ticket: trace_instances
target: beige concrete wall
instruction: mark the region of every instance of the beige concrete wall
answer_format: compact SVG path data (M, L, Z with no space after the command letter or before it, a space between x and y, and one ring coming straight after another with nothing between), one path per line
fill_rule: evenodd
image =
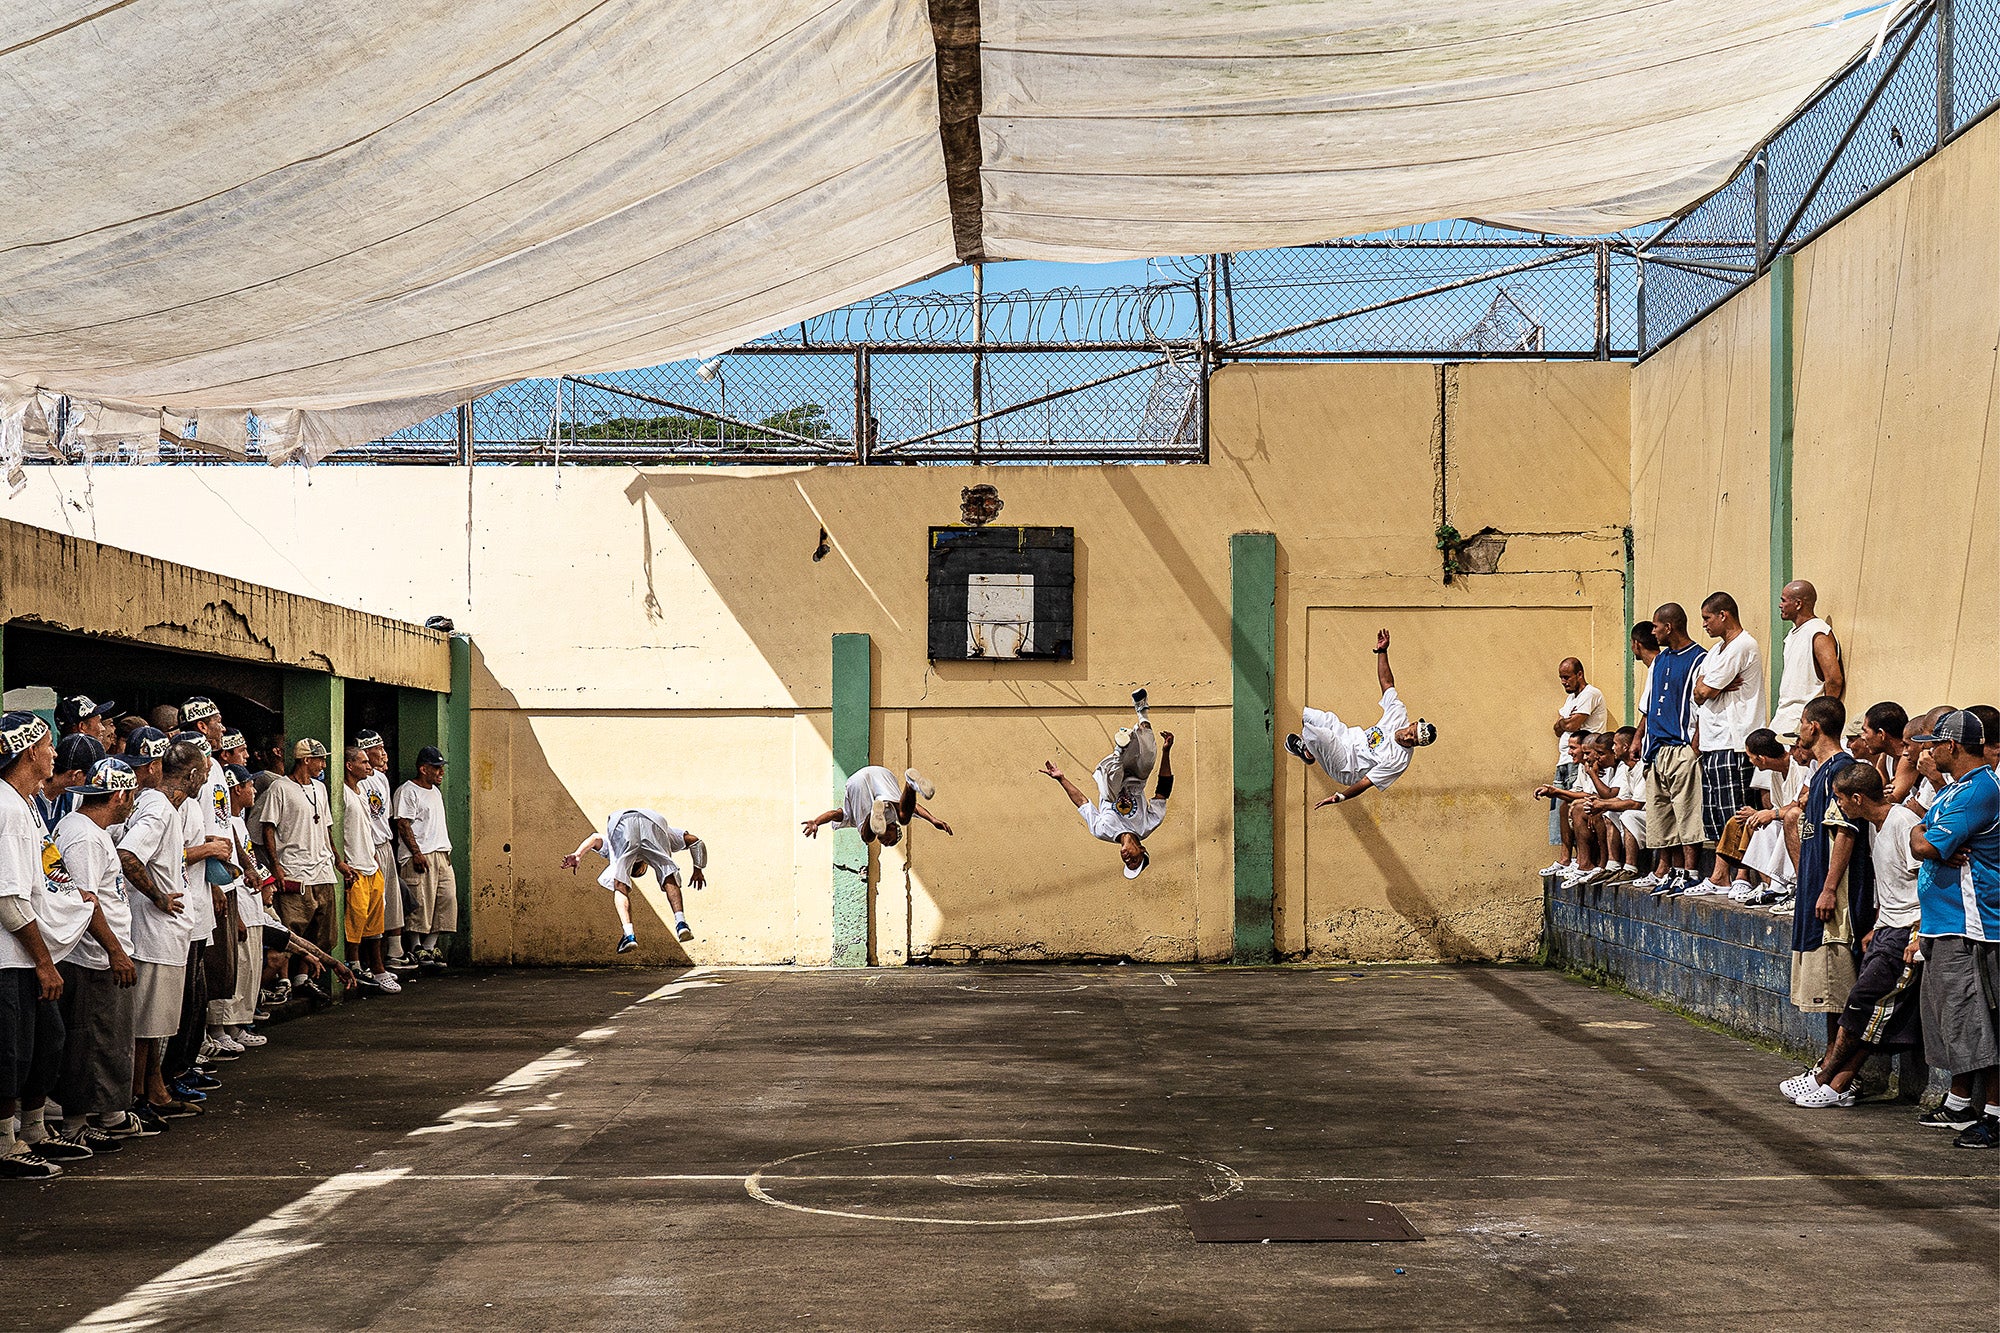
M281 666L331 672L350 678L434 690L450 689L449 647L446 636L417 625L298 595L196 566L152 557L18 521L0 520L0 620Z
M1945 702L2000 702L2000 371L2000 119L1991 118L1798 253L1795 260L1794 574L1814 582L1847 655L1851 708L1893 698L1914 709ZM1759 281L1634 370L1632 388L1633 510L1639 607L1678 599L1690 607L1717 587L1735 592L1752 632L1769 644L1768 451L1770 301L1768 283Z
M96 526L107 538L399 613L450 614L474 634L474 900L478 956L528 962L611 962L615 929L607 896L555 863L614 807L651 804L713 844L712 886L689 903L700 937L682 950L657 923L665 905L647 889L636 961L824 962L831 952L830 841L800 838L797 821L829 805L830 645L834 632L866 631L874 641L874 759L929 769L956 838L925 830L879 860L871 901L877 959L1053 956L1226 957L1232 937L1229 535L1259 529L1279 534L1279 736L1305 700L1372 718L1374 625L1396 630L1401 690L1445 735L1388 797L1311 815L1304 772L1288 758L1279 773L1277 913L1281 948L1318 957L1516 956L1533 948L1541 912L1529 873L1547 858L1542 818L1526 793L1549 769L1557 658L1577 653L1619 698L1623 537L1630 451L1626 366L1240 365L1215 378L1208 466L1115 468L515 469L99 469L86 493L72 476L39 469L20 512ZM1077 653L1070 663L933 666L926 661L926 526L957 521L958 489L981 480L1000 486L1009 522L1077 529ZM1131 884L1036 767L1052 757L1086 783L1139 683L1151 686L1159 725L1176 733L1177 794L1148 876ZM1510 533L1501 573L1444 582L1434 540L1441 465L1452 523ZM192 520L185 532L159 533L145 522L163 494ZM822 563L809 559L823 524L835 548Z

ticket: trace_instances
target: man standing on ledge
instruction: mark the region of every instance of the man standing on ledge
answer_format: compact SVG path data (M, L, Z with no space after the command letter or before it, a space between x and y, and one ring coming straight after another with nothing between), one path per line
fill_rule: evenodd
M1406 771L1416 748L1435 743L1436 727L1421 718L1412 724L1396 689L1389 658L1390 632L1379 630L1375 647L1381 714L1376 724L1365 729L1344 724L1336 715L1309 707L1303 709L1301 732L1287 735L1285 749L1306 764L1322 767L1341 789L1316 804L1315 809L1352 800L1370 789L1385 790Z
M1813 698L1824 696L1839 700L1844 698L1844 670L1839 644L1829 624L1816 613L1817 589L1809 581L1799 580L1786 584L1780 592L1779 616L1793 627L1785 635L1782 648L1783 667L1776 706L1771 718L1771 729L1778 734L1797 731L1805 704Z

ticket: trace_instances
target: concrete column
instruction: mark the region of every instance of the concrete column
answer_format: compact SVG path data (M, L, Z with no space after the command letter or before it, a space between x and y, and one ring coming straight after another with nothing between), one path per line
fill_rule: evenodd
M1238 533L1230 538L1233 706L1234 925L1232 959L1238 963L1267 963L1274 960L1274 863L1273 848L1276 546L1274 533Z
M871 640L867 634L835 634L832 647L832 787L835 807L843 802L847 779L868 765L870 752ZM856 830L841 829L834 833L832 962L837 966L865 967L869 961L868 848Z
M1775 706L1782 678L1783 664L1782 620L1778 608L1782 589L1793 577L1793 455L1795 394L1793 352L1794 274L1792 254L1781 254L1772 261L1768 275L1770 291L1769 404L1769 642L1763 646L1770 669L1769 697Z

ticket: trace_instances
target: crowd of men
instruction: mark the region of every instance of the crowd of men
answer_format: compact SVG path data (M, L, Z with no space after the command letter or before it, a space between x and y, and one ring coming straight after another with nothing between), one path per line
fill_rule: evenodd
M1620 883L1661 896L1710 897L1792 918L1791 1001L1801 1012L1826 1015L1826 1050L1817 1065L1780 1085L1780 1093L1807 1109L1853 1106L1861 1067L1874 1052L1913 1048L1952 1077L1949 1094L1919 1122L1956 1131L1959 1148L2000 1147L2000 729L2000 711L1989 705L1935 706L1913 717L1899 702L1879 701L1850 721L1842 650L1809 582L1784 587L1779 612L1787 624L1776 706L1767 710L1764 662L1729 593L1711 593L1699 610L1706 649L1691 636L1684 607L1668 602L1631 629L1631 649L1641 668L1636 724L1612 729L1605 700L1574 657L1558 667L1565 697L1553 724L1559 749L1554 782L1535 790L1551 802L1551 836L1563 855L1543 872L1571 886Z
M334 984L391 996L419 972L441 971L458 912L443 799L444 757L432 746L418 751L413 778L393 788L386 743L372 731L355 736L340 760L344 798L337 830L327 773L334 757L320 740L264 736L254 750L207 696L123 717L113 704L76 694L58 699L54 728L33 712L0 715L0 1179L49 1179L69 1163L111 1153L196 1116L223 1080L219 1068L268 1042L257 1026L283 1005L332 1005Z

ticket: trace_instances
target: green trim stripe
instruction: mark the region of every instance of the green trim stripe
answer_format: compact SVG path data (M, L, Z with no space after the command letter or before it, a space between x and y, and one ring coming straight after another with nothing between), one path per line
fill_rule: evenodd
M1782 680L1783 656L1778 627L1782 622L1778 608L1783 587L1793 579L1793 457L1795 414L1795 385L1793 355L1794 302L1793 255L1782 254L1770 266L1769 494L1770 498L1769 529L1770 619L1765 650L1771 673L1770 696L1775 701Z
M447 779L443 785L448 835L452 845L451 857L457 886L458 928L452 940L450 961L460 966L470 962L473 937L470 815L473 777L470 739L470 638L464 634L454 634L450 641L451 693L443 700L447 726L442 748L447 760Z
M870 752L871 640L867 634L834 634L832 646L832 782L834 806L842 805L847 779L868 765ZM839 829L834 834L832 964L859 968L869 963L869 932L868 849L857 830Z
M1238 533L1230 538L1233 703L1232 734L1234 808L1234 919L1232 960L1237 963L1269 963L1275 959L1273 830L1275 667L1276 539L1272 533Z
M316 739L327 747L330 755L326 776L331 824L329 839L337 847L344 803L342 760L344 749L345 682L336 676L316 672L288 671L283 680L283 720L286 739L293 745L304 739ZM333 956L346 961L344 937L345 886L336 875L333 914Z

